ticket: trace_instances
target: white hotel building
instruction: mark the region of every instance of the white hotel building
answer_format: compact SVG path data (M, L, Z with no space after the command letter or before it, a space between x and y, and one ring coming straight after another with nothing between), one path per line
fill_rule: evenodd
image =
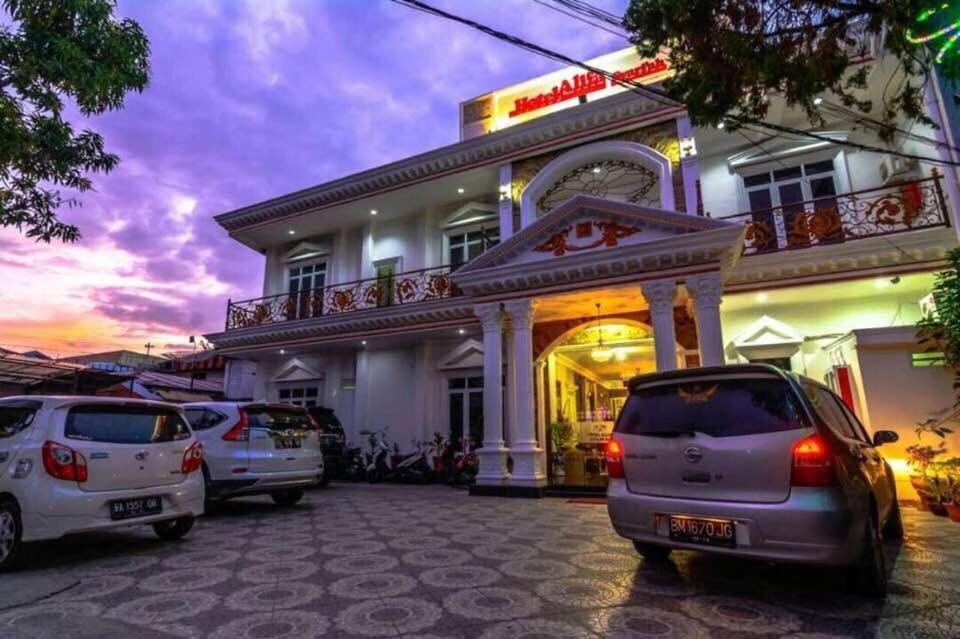
M482 443L478 492L538 495L549 485L604 486L606 478L599 450L625 397L624 379L656 370L751 361L769 362L830 384L870 428L896 428L909 445L915 423L954 406L950 373L917 345L915 329L947 251L958 245L956 171L859 149L849 143L880 145L873 130L824 108L825 125L817 126L773 97L768 121L815 132L822 138L693 128L683 110L571 68L465 102L461 106L460 142L220 215L216 219L233 238L266 256L262 298L229 303L224 331L207 336L221 353L256 363L256 398L321 404L335 409L353 442L362 443L361 430L385 428L402 449L437 432L457 438L468 432ZM899 150L930 158L952 159L950 131L904 122ZM591 63L653 85L671 72L663 60L642 61L630 49L601 57ZM900 67L878 48L860 63L870 70L868 95L876 103ZM550 423L571 423L574 441L562 459L551 454ZM926 84L928 113L936 123L944 119L936 82ZM888 452L897 470L904 468L902 447Z

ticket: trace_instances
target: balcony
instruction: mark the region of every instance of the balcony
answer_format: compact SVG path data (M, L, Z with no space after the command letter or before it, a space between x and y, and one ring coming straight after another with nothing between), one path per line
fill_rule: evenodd
M837 243L922 229L950 226L949 216L941 178L935 171L933 177L887 186L785 205L722 218L727 221L742 220L747 226L743 255L756 255Z
M227 309L226 331L276 323L338 315L360 311L411 305L459 296L460 292L450 277L452 270L450 265L396 274L390 277L371 278L313 289L229 303Z

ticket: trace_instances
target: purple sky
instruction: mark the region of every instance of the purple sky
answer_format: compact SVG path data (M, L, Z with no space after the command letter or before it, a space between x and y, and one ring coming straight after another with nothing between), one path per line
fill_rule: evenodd
M82 207L63 211L62 218L79 225L84 236L77 246L33 244L10 230L0 230L0 345L20 351L36 347L60 356L123 347L139 349L148 340L164 351L185 343L186 336L222 329L226 299L253 297L262 289L262 257L231 239L211 220L215 214L454 142L458 136L458 102L558 68L556 64L466 28L381 0L282 1L278 0L120 0L119 14L138 20L151 40L151 84L143 94L130 96L123 111L100 116L88 124L103 134L108 149L122 157L119 167L108 176L94 176L96 192L84 195ZM560 14L530 0L432 0L439 6L577 57L586 58L628 46L624 40ZM593 0L593 4L620 14L627 0Z

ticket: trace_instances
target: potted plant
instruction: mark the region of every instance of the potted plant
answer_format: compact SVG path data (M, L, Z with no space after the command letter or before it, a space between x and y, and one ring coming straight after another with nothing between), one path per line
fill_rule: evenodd
M947 514L941 504L941 482L935 473L931 472L931 466L936 458L946 452L945 445L942 441L938 447L916 444L907 447L906 452L908 456L908 465L919 472L915 475L911 475L911 483L918 495L923 509L931 510L937 514Z
M960 523L960 457L954 457L939 464L938 465L938 474L944 478L943 504L948 516L952 521Z
M573 425L566 421L561 420L552 422L548 425L548 435L550 440L552 453L551 458L555 483L561 483L565 476L565 452L573 445L574 437L574 430Z

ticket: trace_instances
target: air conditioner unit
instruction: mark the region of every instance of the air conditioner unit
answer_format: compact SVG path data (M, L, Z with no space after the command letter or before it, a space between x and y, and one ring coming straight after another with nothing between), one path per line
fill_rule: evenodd
M903 176L910 173L918 166L918 161L888 154L883 156L878 168L881 178L882 184L886 185Z

